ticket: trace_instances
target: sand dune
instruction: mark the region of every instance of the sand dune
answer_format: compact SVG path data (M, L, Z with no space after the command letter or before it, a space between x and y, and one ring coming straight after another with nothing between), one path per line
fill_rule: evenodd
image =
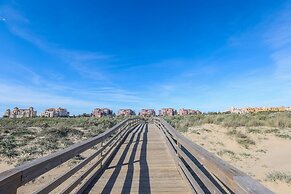
M252 128L251 130L243 127L236 128L236 131L240 131L242 134L246 134L247 138L251 140L249 145L245 146L243 143L239 143L238 138L234 135L232 135L231 129L212 124L207 124L195 127L191 127L189 131L183 134L184 135L211 152L212 152L236 167L254 178L273 191L282 194L291 193L291 181L289 184L281 180L272 181L268 175L280 172L291 175L291 139L275 136L279 133L272 133L272 130L275 131L276 129L271 129L266 127ZM282 129L281 133L290 134L290 129Z

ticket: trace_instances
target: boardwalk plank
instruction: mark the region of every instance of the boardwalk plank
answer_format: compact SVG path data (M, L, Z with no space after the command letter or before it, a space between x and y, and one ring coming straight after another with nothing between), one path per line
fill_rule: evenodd
M86 191L86 193L159 193L166 193L170 194L179 193L189 193L189 190L185 182L179 172L173 158L172 158L161 132L154 124L146 124L140 128L136 128L127 138L120 148L118 152L110 163L106 168L100 177L97 177Z

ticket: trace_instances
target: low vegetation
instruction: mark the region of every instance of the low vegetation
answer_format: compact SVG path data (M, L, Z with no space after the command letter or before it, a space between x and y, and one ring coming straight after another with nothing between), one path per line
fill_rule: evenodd
M183 116L165 117L166 122L167 121L178 130L181 132L188 132L189 128L194 127L201 126L205 124L213 124L228 128L229 130L227 134L236 138L237 142L247 148L251 145L255 145L255 142L246 134L273 134L278 137L286 139L291 139L290 129L291 129L291 112L262 112L260 113L238 114L205 114L197 115ZM242 128L246 129L243 133L240 129ZM199 131L192 132L199 134Z
M249 136L242 132L235 129L232 129L227 132L228 135L233 136L234 136L237 142L238 143L245 147L247 149L248 149L250 145L255 145L255 141L252 140Z
M14 164L21 164L25 162L53 152L59 149L64 148L72 144L91 137L98 135L122 120L122 118L22 118L20 119L0 119L0 155L5 157Z
M235 153L233 151L224 149L216 153L220 156L222 156L226 154L230 156L235 156Z
M291 128L291 112L262 112L260 113L238 114L206 114L196 115L184 116L164 117L168 122L177 129L181 131L187 131L188 127L195 126L205 124L214 124L221 125L225 127L237 128L238 127L256 127L263 126L275 128Z
M270 181L275 181L273 182L281 181L285 182L289 184L291 184L291 174L289 173L282 172L278 171L274 171L272 172L267 174L267 180Z

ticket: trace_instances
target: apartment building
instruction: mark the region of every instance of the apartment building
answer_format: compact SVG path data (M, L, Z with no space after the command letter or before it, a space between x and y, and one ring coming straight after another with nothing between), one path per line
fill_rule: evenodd
M120 116L130 116L135 115L135 112L133 110L129 109L121 109L119 110L117 115Z
M9 109L6 110L3 117L10 118L23 118L36 117L37 115L37 111L35 111L33 107L31 107L27 109L20 109L17 107L15 107L12 111Z
M178 115L184 116L182 115L188 115L201 114L201 111L197 110L189 109L185 109L183 108L178 111Z
M47 109L43 112L41 114L42 117L68 117L69 115L69 111L68 113L67 109L63 108L58 107L60 108L49 108Z
M141 109L140 113L138 114L141 116L145 117L156 116L155 110L153 109Z
M113 111L107 108L96 108L92 111L92 115L93 117L97 117L99 118L105 116L113 116Z
M159 116L172 116L176 115L177 111L173 108L161 108L163 109L159 110Z

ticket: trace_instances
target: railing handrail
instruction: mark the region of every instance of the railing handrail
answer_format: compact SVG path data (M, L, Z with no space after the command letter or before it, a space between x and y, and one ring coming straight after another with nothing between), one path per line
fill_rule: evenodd
M163 126L171 136L172 139L174 139L176 144L175 147L177 155L176 156L179 161L179 157L184 157L179 154L183 150L179 147L179 143L185 149L213 174L225 185L235 193L274 193L268 189L258 182L243 172L226 162L221 159L212 153L209 152L200 146L191 141L180 133L173 127L162 118L156 117L155 116L154 120Z
M0 173L0 188L3 189L8 188L13 186L17 188L34 179L65 162L68 160L81 153L101 142L123 126L128 124L131 120L137 120L134 118L127 118L121 122L101 134L78 143L72 145L64 149L55 152L51 154L34 160L26 163L15 168Z

